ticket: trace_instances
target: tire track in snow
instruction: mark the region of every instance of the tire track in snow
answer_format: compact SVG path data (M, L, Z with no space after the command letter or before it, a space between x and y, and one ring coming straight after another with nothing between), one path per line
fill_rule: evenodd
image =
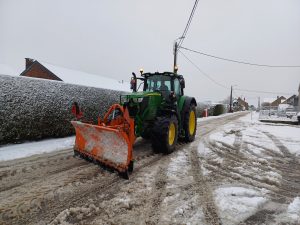
M300 176L299 172L300 170L300 165L298 161L297 162L297 157L290 153L290 152L287 147L283 145L279 139L275 136L267 132L264 132L274 143L280 150L283 154L283 158L285 159L280 162L277 162L278 166L277 169L280 170L282 176L281 189L286 189L289 193L289 198L285 199L280 199L280 202L288 203L293 200L297 196L300 191L300 182L299 184Z
M205 219L208 224L220 225L222 224L217 212L217 209L214 202L213 194L211 188L207 182L202 174L202 170L199 155L198 157L197 146L199 145L194 145L190 153L191 169L195 182L194 187L199 196L199 204L203 206L203 212L205 216Z
M223 177L222 183L226 180L231 182L236 181L255 187L268 189L269 191L268 195L273 204L284 203L289 203L297 196L300 191L300 174L296 172L300 170L300 165L297 160L281 142L274 136L268 133L264 133L274 142L275 146L283 153L273 151L257 144L245 141L240 144L239 147L242 151L234 151L238 149L236 143L237 139L236 136L233 146L220 142L222 146L213 143L209 141L205 143L209 149L219 157L224 159L223 163L218 163L213 159L204 159L206 164L205 168L212 172L215 177ZM249 225L256 224L263 224L272 221L278 209L266 204L265 206L240 224L245 224ZM277 182L274 183L269 180L267 176L263 180L264 175L262 173L274 172L280 175ZM272 157L265 157L261 160L262 155L257 154L250 149L247 145L252 145L263 150L261 154ZM244 169L240 170L239 171L239 167ZM258 168L261 172L257 172Z

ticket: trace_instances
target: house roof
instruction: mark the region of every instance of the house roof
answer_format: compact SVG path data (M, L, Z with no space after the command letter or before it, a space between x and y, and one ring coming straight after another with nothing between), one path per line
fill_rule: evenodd
M59 78L61 80L67 83L86 86L101 88L115 90L130 92L130 83L128 82L122 82L115 79L102 76L85 72L75 70L66 68L41 61L36 61L33 63L38 63L40 64L49 71L55 76ZM29 70L32 65L27 69L22 73L22 74Z
M262 102L263 103L272 103L278 99L276 96L275 98L273 97L271 98L264 98ZM283 96L278 97L282 100L281 101L280 103L282 103L287 99Z
M239 98L236 100L240 102L240 104L247 105L248 105L248 103L239 97Z
M21 73L20 76L24 76L27 72L31 70L31 67L32 69L34 65L39 65L41 69L47 72L48 73L50 73L55 80L62 81L62 79L61 79L52 72L39 62L36 59L34 62Z
M282 103L286 103L293 98L297 98L297 96L296 95L292 95L292 96L283 101L282 102Z

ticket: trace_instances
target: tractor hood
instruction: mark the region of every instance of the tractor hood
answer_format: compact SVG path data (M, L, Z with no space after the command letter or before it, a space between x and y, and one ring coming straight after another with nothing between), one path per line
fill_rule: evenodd
M155 92L134 92L130 94L126 95L122 95L127 97L130 98L141 98L149 96L161 96L161 93L157 91Z

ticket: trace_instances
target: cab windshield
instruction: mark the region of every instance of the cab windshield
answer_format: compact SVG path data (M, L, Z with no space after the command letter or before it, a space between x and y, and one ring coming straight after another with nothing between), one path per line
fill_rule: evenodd
M171 77L162 75L152 75L147 78L147 82L145 84L144 91L171 91Z

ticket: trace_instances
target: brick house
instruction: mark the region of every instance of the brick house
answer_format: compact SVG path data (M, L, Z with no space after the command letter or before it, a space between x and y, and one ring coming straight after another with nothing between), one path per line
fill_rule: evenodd
M278 95L277 98L275 101L271 102L271 106L280 106L278 105L282 103L287 99L283 96L279 97Z
M234 110L237 111L245 110L249 110L249 105L245 100L244 98L244 100L239 97L239 98L235 100L233 104L234 106Z
M24 76L36 78L48 79L53 80L62 81L62 79L61 79L52 72L39 62L36 60L28 58L25 58L25 69L20 75L20 76Z
M296 95L292 95L292 96L288 98L284 101L283 100L282 104L288 104L293 106L297 106L298 104L298 96Z
M95 74L91 74L86 72L74 70L54 65L44 62L28 58L25 58L25 70L19 75L33 78L37 78L53 80L60 81L72 84L79 85L115 90L130 92L130 86L129 82L120 81L112 78L102 76Z

